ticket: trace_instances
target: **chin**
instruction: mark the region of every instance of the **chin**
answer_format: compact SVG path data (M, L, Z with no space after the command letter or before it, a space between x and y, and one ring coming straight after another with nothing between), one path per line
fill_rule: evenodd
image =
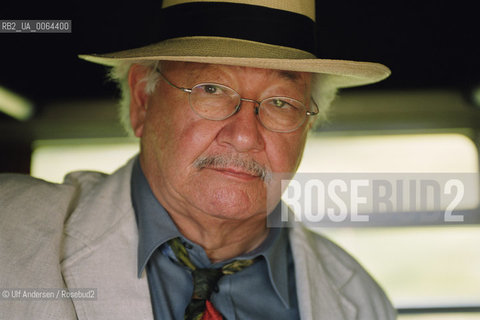
M203 194L203 203L206 205L203 211L212 216L223 219L236 220L244 220L263 214L266 216L266 202L258 197L258 193L249 193L238 190L223 190L217 190L209 195ZM209 201L205 202L208 197Z

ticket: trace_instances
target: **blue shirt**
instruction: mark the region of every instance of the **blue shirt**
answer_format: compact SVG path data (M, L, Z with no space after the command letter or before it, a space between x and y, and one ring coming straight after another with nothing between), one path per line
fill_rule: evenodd
M166 241L179 236L184 243L192 261L199 268L217 268L232 260L240 258L250 259L260 257L253 265L235 274L222 277L218 283L218 292L212 294L211 301L227 320L242 319L273 319L277 320L290 319L299 319L293 260L285 228L271 228L267 237L259 247L248 253L224 262L212 264L202 247L190 241L181 234L166 211L153 194L137 159L133 168L131 184L132 188L132 200L136 216L139 234L138 259L138 278L146 269L154 317L158 320L175 319L183 319L185 309L190 301L193 290L192 276L189 270L175 262L175 258ZM280 210L275 210L272 214L279 218Z

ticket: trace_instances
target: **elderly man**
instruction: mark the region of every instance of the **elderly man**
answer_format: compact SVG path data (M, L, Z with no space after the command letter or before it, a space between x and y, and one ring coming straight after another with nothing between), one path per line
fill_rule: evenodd
M279 195L266 197L270 190L280 190L279 173L294 173L300 162L308 132L317 117L325 112L336 88L375 82L388 76L388 68L377 64L316 59L312 54L311 41L305 33L313 26L314 1L237 1L219 2L163 1L162 19L166 32L160 42L149 46L111 54L81 56L88 60L114 66L112 74L123 90L124 115L141 144L140 154L111 176L82 172L70 173L61 186L20 176L3 176L1 186L1 238L0 287L9 292L13 288L95 289L95 300L71 297L60 299L0 300L0 314L7 319L333 319L393 319L395 314L386 296L370 277L349 255L327 240L301 226L290 228L267 228L266 219L279 220ZM244 23L260 20L257 32Z

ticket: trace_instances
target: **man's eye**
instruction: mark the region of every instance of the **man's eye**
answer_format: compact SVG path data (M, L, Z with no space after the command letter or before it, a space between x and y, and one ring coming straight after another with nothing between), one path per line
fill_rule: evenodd
M274 99L272 102L275 107L279 108L283 108L288 106L288 103L282 100L278 99Z
M205 93L212 94L219 94L221 93L221 89L217 86L213 85L204 85L204 89Z

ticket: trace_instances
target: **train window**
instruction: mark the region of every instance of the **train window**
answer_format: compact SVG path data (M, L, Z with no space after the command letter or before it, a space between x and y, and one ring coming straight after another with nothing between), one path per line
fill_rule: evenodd
M138 141L125 138L99 138L97 139L71 139L49 140L39 140L34 143L31 164L31 175L52 182L62 182L66 173L78 170L90 170L111 173L121 166L131 157L138 152L139 148Z
M304 172L478 172L478 155L476 146L468 136L470 133L468 129L459 130L452 132L427 132L413 133L409 132L403 133L398 131L393 134L387 131L379 132L342 132L342 136L338 132L331 133L318 133L308 139L303 159L299 171Z
M473 224L423 226L409 225L396 228L394 223L388 227L377 227L359 228L355 227L323 228L316 229L339 244L359 260L382 285L400 312L399 319L406 320L453 319L457 320L478 319L480 315L480 255L480 226ZM463 172L478 173L478 150L470 138L468 130L458 130L453 132L433 133L412 133L391 135L387 132L345 134L321 134L312 138L307 144L305 154L299 171L306 172L443 172L458 173ZM463 309L475 309L476 313L458 313ZM478 198L476 212L478 217Z
M480 226L438 227L417 227L389 228L328 228L320 231L343 247L359 260L364 266L378 281L382 285L397 308L407 310L440 308L437 313L443 308L449 308L456 309L461 307L478 306L480 302L480 249L478 245L480 241ZM412 315L405 315L405 319L425 319L420 316L417 318ZM464 319L457 315L454 319L458 320Z

